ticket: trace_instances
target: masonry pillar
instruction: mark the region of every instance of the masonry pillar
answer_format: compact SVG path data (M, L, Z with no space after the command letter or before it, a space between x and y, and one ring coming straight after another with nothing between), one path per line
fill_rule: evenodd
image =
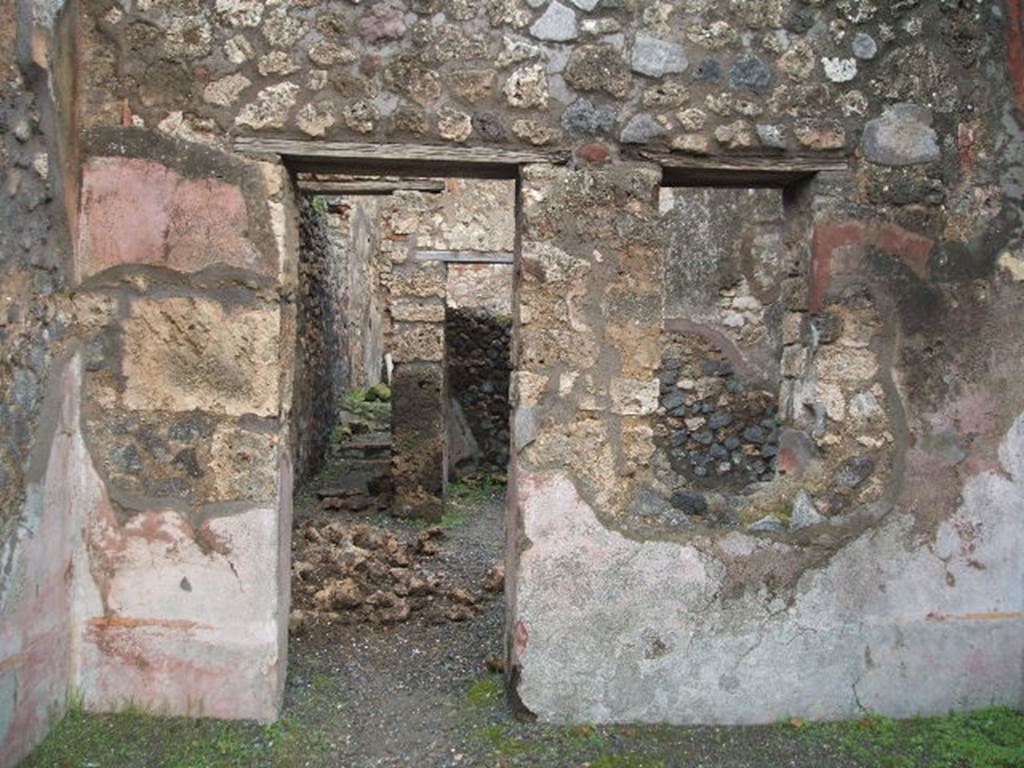
M288 623L292 464L289 425L295 341L295 309L288 299L295 287L298 225L285 169L135 130L98 129L87 136L77 262L76 316L84 366L81 418L74 431L81 448L75 500L84 529L73 572L75 642L73 683L89 710L112 711L131 705L175 715L275 720L283 697Z
M392 381L392 453L394 492L393 513L398 516L438 520L442 517L447 477L447 385L444 361L445 265L440 262L421 262L403 258L393 265L390 286L392 327L390 337L390 348L394 365Z
M631 578L627 588L620 574L604 572L622 566L615 527L649 474L654 445L650 417L658 406L658 341L663 315L663 262L657 203L660 169L640 164L620 164L596 170L531 165L524 170L520 187L520 249L517 278L515 317L510 518L507 530L508 673L521 703L544 719L578 718L594 693L586 690L573 659L584 660L601 681L610 670L604 647L628 627L627 615L616 616L616 594L640 606L660 588L658 583Z

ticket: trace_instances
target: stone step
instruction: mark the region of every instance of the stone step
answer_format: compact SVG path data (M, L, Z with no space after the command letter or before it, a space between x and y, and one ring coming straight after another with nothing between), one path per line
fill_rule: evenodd
M338 456L343 459L367 459L384 458L390 456L391 450L391 444L389 440L387 443L361 442L355 442L347 443L338 447Z

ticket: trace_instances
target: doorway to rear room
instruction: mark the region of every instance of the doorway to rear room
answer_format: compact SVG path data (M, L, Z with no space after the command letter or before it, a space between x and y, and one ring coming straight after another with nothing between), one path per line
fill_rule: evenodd
M503 574L497 555L503 545L504 493L509 452L509 380L512 367L513 281L516 221L516 166L509 166L504 178L396 173L301 167L295 170L300 229L293 412L295 467L292 596L292 631L354 623L388 625L472 620L500 602ZM463 526L488 531L478 573L461 568L452 548L469 546L460 537ZM493 526L476 518L494 516Z

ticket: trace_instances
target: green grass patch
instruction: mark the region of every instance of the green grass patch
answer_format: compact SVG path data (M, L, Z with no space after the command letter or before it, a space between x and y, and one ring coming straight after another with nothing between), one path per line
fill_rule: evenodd
M483 472L478 474L470 475L448 485L448 498L452 501L463 504L482 503L490 500L497 494L503 492L506 484L504 477L487 472Z
M467 520L465 512L459 509L447 505L440 522L440 527L445 530L450 530L460 527L465 524Z
M501 702L505 693L503 676L499 674L491 674L473 683L466 692L466 700L475 707L491 707Z
M23 763L23 768L123 768L129 766L175 768L246 768L254 765L301 766L319 749L323 748L324 737L313 729L284 718L273 725L186 718L161 718L135 709L112 715L88 714L74 704L65 717Z
M592 768L666 768L667 765L665 761L660 759L627 755L601 755L592 762Z
M862 763L880 768L913 768L924 765L930 768L1018 768L1024 765L1024 714L1005 708L998 707L969 713L956 713L942 718L920 718L898 721L872 714L860 720L803 726L799 729L806 737L831 740L852 758Z
M477 729L473 734L472 738L483 743L485 747L495 754L500 755L507 755L519 753L526 751L531 747L530 743L522 739L511 736L508 727L499 723L495 723Z

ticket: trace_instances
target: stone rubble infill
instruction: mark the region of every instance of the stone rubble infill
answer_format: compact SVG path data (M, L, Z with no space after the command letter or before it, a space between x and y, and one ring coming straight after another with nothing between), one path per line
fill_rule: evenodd
M393 624L415 619L431 624L471 619L484 612L481 594L454 582L446 573L424 567L438 552L445 535L437 526L417 533L384 529L361 523L322 522L309 524L296 533L292 571L294 609L290 618L290 629L293 634L301 633L309 622ZM481 588L489 592L501 592L504 580L503 570L498 565L487 574Z

